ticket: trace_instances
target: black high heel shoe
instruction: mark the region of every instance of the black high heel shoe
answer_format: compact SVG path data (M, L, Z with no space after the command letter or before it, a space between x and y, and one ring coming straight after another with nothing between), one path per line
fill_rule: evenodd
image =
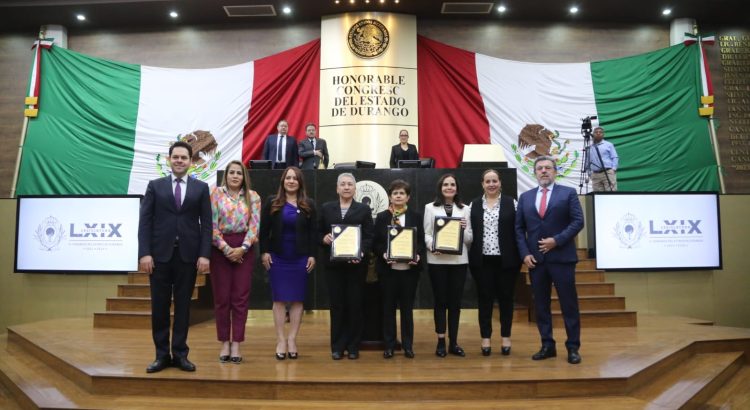
M510 355L511 351L511 346L502 346L501 349L501 354L506 356Z
M483 356L490 356L491 354L491 347L489 346L487 347L481 347L481 352Z
M220 355L219 358L219 362L222 363L226 363L230 361L230 356L228 355Z
M242 356L234 356L230 358L231 363L235 364L239 364L241 363L243 359Z
M460 346L456 345L452 346L451 346L448 351L453 355L454 355L462 357L466 356L464 351Z
M288 352L287 354L289 359L294 360L296 360L298 357L298 352Z
M285 360L286 357L286 353L280 353L276 352L275 355L276 359L279 360Z

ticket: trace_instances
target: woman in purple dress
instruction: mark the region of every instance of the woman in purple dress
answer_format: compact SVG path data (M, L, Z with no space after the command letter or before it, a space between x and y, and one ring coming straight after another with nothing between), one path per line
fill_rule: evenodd
M264 205L261 213L260 242L261 261L269 275L272 293L274 322L277 335L276 358L283 361L287 356L291 359L297 359L298 355L296 340L300 325L306 291L307 277L315 266L314 249L316 234L316 217L313 201L307 198L302 172L296 167L289 167L284 170L276 196L270 198ZM290 330L285 336L286 307L289 303Z

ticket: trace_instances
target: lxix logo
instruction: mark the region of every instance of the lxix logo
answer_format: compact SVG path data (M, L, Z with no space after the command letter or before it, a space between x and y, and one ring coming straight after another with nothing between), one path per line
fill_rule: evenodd
M703 234L698 225L701 223L701 220L687 220L664 220L662 224L658 225L660 223L652 220L649 221L649 233L655 235L669 235L692 234Z
M109 238L114 237L121 238L122 236L119 230L123 223L84 223L82 228L80 225L76 228L76 224L72 223L70 225L70 238L95 237L103 238L105 237Z

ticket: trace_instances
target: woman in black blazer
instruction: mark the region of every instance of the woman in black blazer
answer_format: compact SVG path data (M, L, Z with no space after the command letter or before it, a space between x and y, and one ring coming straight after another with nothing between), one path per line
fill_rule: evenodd
M413 309L419 275L422 268L420 255L424 252L424 236L422 220L422 215L407 206L410 196L410 186L406 181L398 179L391 182L388 191L390 205L388 209L381 212L377 215L375 225L375 238L373 244L373 249L375 260L375 267L382 290L383 304L383 332L385 344L384 358L388 359L393 357L397 334L396 319L396 306L400 307L402 347L406 358L414 358L413 344L414 332ZM390 225L416 228L416 258L409 262L395 262L387 259L388 239L388 230Z
M298 354L296 339L300 326L308 274L316 267L314 253L317 233L316 214L313 201L307 198L302 172L296 167L287 167L283 173L276 196L270 198L264 205L261 212L260 239L261 262L268 272L272 291L274 323L277 335L276 358L281 361L287 357L297 360ZM288 337L285 336L286 304L290 303L289 312L290 328Z
M318 221L320 241L324 248L323 260L325 261L330 303L331 343L332 359L337 360L342 359L344 350L348 351L348 359L359 359L359 344L362 337L364 316L362 301L366 276L367 262L365 256L371 251L373 235L373 222L370 207L354 200L356 189L356 181L352 173L343 173L338 176L337 187L338 200L327 202L321 206L319 223ZM330 261L332 237L332 224L361 225L361 259L350 261Z
M392 146L390 161L390 168L398 168L398 161L403 160L419 160L419 155L416 146L412 144L408 144L409 135L407 130L404 129L399 132L399 144Z
M472 275L476 283L478 295L478 316L482 341L481 348L483 356L489 356L491 352L492 315L495 297L497 298L500 312L501 334L502 339L501 350L502 355L509 355L511 348L511 330L513 315L515 282L519 274L521 262L514 232L516 202L512 196L501 194L500 174L497 170L488 169L482 175L482 186L485 194L471 202L471 225L474 233L473 240L469 253L469 262Z

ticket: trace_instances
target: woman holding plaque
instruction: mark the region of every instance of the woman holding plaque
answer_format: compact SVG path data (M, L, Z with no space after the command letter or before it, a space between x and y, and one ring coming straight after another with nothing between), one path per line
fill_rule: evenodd
M326 270L330 304L331 340L332 360L339 360L343 357L344 351L348 351L348 358L354 360L359 358L359 344L362 338L364 314L362 302L366 276L367 264L365 257L371 249L373 237L373 222L370 207L354 200L356 189L356 181L352 173L343 173L338 176L336 191L338 195L337 200L324 203L321 207L319 223L320 239L325 251Z
M392 146L390 158L390 168L399 168L398 162L401 160L419 160L419 155L416 146L408 143L409 135L408 130L404 129L399 131L399 144Z
M496 170L488 169L483 173L482 180L483 195L471 202L471 226L475 235L469 253L471 273L476 283L478 304L478 318L480 327L482 356L487 356L491 354L492 317L494 301L497 297L500 314L501 336L501 355L509 355L511 350L511 329L513 317L515 283L519 274L521 262L515 236L515 228L516 202L513 197L501 193L500 173Z
M245 339L245 327L248 311L248 303L255 260L253 246L257 241L261 199L257 193L250 189L250 182L247 170L240 161L231 161L226 167L221 185L214 188L211 193L212 223L213 227L212 242L212 260L211 278L216 322L217 338L222 344L218 360L223 363L229 362L239 364L242 360L240 345Z
M424 220L425 243L428 250L427 259L434 298L434 320L438 340L435 354L440 357L444 357L449 353L462 357L466 354L457 342L461 300L467 275L468 253L467 247L472 241L472 229L468 223L471 213L470 207L464 205L460 197L457 180L453 174L444 174L438 181L435 201L425 205ZM449 341L447 351L445 341L446 325L446 310Z
M280 360L298 358L296 339L300 327L308 275L315 266L314 249L317 233L316 222L316 214L313 201L307 198L302 172L296 167L289 167L284 170L276 196L272 197L264 204L261 214L260 243L262 264L268 272L272 291L274 325L277 335L276 358ZM285 337L286 307L289 303L289 317L290 327L288 335Z
M373 244L373 249L376 260L375 267L382 290L383 304L383 331L385 346L383 357L388 359L393 357L396 344L397 329L396 324L396 307L400 306L401 333L402 347L406 358L414 358L413 343L414 334L413 307L421 266L420 254L424 251L424 233L422 225L422 216L417 212L409 208L407 204L410 198L410 186L405 180L397 179L390 184L387 191L390 203L389 208L379 213L375 222L375 238Z

